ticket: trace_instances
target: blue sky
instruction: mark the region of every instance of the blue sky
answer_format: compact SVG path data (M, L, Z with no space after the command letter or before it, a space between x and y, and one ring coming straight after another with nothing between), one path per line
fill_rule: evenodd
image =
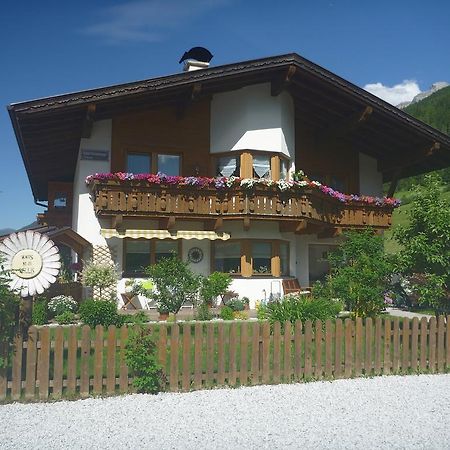
M33 221L40 208L35 205L6 108L9 103L96 87L154 77L181 71L178 61L185 50L197 45L206 46L215 55L211 63L216 65L284 53L296 52L362 87L367 86L394 103L427 89L435 81L450 81L450 60L447 55L450 38L450 2L443 0L416 1L394 0L326 0L268 1L210 0L86 1L17 1L1 0L0 5L0 166L0 228L22 226Z

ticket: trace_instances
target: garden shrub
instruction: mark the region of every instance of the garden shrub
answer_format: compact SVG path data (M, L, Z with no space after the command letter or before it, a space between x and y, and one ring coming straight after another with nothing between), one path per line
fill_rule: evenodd
M218 296L223 296L227 291L232 281L231 276L227 273L217 272L213 272L207 277L202 278L201 282L200 293L202 300L208 304L212 305Z
M53 317L61 315L66 312L71 312L73 313L77 311L78 305L76 301L70 296L62 295L53 297L48 303L47 306L49 314Z
M48 323L49 314L48 311L48 302L46 298L39 297L34 300L32 315L32 325L43 325Z
M113 301L101 300L96 301L91 299L85 301L80 305L79 312L81 321L85 324L93 328L97 325L101 325L107 327L111 325L115 325L118 327L122 326L124 321L122 316L118 314L116 305Z
M125 352L125 358L127 365L133 373L134 377L133 384L139 393L148 393L155 394L163 390L165 386L166 380L164 373L161 366L158 361L157 351L157 347L148 329L142 326L135 330L130 331L130 336L127 342Z
M233 316L234 319L237 320L248 320L249 316L247 312L241 311L234 311Z
M293 294L284 297L281 301L269 302L265 308L265 316L271 324L278 321L282 323L288 321L294 323L298 320L302 321L311 320L311 321L320 320L324 321L328 319L336 318L341 310L342 306L339 302L322 299L312 299L302 295L291 295Z
M226 303L226 306L230 308L234 311L243 311L245 308L245 301L241 299L237 298L233 298Z
M128 314L120 315L124 324L142 324L148 322L149 320L148 316L142 311L139 312L135 314Z
M58 324L63 325L68 324L72 324L76 322L76 317L74 313L70 311L66 311L61 314L55 316L55 320Z
M118 277L117 269L114 265L108 264L97 264L89 261L83 268L82 276L83 284L94 289L97 288L99 291L99 296L101 300L104 300L103 296L106 289L115 289Z
M206 303L203 302L197 307L195 315L195 319L201 321L208 321L212 319L213 317L209 307Z
M158 263L147 268L146 273L152 280L157 289L149 293L149 297L156 301L158 311L164 310L173 314L177 314L184 302L196 303L200 286L200 276L194 273L190 268L188 263L181 260L175 256L168 258L164 258Z
M257 319L259 320L263 320L267 319L267 306L261 302L257 300L256 305Z
M221 309L220 314L220 318L224 320L234 320L234 310L227 306L225 306Z

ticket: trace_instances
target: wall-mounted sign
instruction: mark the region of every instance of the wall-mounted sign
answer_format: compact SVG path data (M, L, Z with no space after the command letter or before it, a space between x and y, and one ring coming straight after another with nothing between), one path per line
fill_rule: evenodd
M81 160L103 161L109 161L109 151L107 150L100 150L82 149L81 152Z
M31 230L24 232L14 233L10 235L0 243L0 256L4 267L10 279L10 289L19 291L22 297L33 296L37 294L41 294L54 283L61 267L60 257L58 248L47 236Z

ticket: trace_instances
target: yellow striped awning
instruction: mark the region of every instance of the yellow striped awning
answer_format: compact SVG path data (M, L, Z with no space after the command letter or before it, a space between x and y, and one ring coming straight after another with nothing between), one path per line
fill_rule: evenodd
M120 238L129 238L136 239L140 238L149 239L171 239L175 240L180 239L196 239L200 240L204 239L213 240L226 240L230 239L230 234L226 233L219 233L212 231L192 231L188 230L184 231L154 230L127 229L123 230L111 229L101 229L101 235L106 238L111 238L115 237Z

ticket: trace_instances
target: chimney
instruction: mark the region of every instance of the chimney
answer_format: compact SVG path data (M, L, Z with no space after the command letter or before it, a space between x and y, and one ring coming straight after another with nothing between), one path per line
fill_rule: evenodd
M210 64L209 62L198 61L196 60L188 60L184 62L184 64L183 71L187 72L208 68Z

